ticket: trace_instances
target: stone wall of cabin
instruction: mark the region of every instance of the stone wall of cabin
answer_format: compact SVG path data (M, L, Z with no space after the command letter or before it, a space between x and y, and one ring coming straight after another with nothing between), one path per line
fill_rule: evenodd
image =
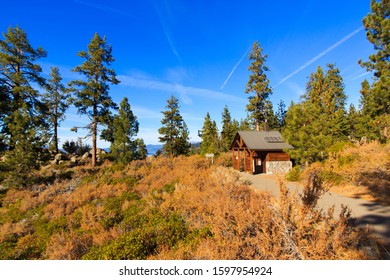
M290 161L267 161L266 164L266 173L269 174L277 175L278 174L285 174L289 172L292 168L292 162Z

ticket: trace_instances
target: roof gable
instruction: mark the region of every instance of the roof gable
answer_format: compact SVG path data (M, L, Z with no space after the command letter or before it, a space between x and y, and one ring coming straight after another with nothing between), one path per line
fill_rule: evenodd
M285 141L279 131L238 131L232 143L230 148L232 149L237 142L240 138L247 147L248 149L253 150L268 150L281 151L287 149L293 149L293 147Z

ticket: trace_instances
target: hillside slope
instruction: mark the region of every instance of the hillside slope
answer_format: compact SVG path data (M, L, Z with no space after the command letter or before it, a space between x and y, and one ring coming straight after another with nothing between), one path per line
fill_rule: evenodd
M281 181L280 186L282 195L277 201L268 194L254 191L241 181L236 173L218 163L210 167L210 162L199 156L172 158L159 158L149 161L137 161L123 167L106 163L95 169L80 167L59 171L61 175L51 184L32 187L28 190L10 190L0 196L0 259L356 259L377 258L369 248L371 244L366 235L348 224L348 213L343 212L337 220L332 219L332 209L327 213L320 212L297 197L290 195Z
M330 158L325 161L320 167L323 171L327 180L332 186L332 191L357 198L362 198L373 201L379 202L385 205L390 205L390 143L384 145L377 142L373 142L360 145L349 145L342 149L331 153Z

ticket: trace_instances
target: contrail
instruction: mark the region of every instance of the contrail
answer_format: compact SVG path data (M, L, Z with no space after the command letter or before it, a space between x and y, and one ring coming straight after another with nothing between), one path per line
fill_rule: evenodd
M153 1L154 7L161 25L164 33L173 53L176 57L178 60L180 64L182 64L182 60L178 52L177 51L172 39L170 35L170 32L168 27L166 23L163 18L163 16L158 7L157 6L156 2Z
M221 87L221 90L223 90L223 89L227 83L234 72L235 70L245 57L249 51L251 47L252 46L250 46L243 55L233 68L228 76Z
M77 0L73 0L73 2L74 2L91 7L97 9L101 10L115 13L125 15L129 15L121 10L115 9L109 6L96 3L88 1Z
M283 83L287 80L306 68L307 67L328 53L339 46L364 29L364 27L361 27L347 35L337 42L313 58L297 69L285 77L276 84L273 88L275 88Z

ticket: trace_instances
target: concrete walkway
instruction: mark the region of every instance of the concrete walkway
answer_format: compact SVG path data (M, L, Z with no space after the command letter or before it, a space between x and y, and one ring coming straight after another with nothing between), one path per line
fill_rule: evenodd
M334 205L335 207L335 217L339 215L341 209L341 205L346 205L352 211L351 216L356 219L357 225L364 227L368 227L382 239L386 243L390 245L390 206L384 206L379 204L379 203L367 201L362 199L357 199L344 196L330 192L323 195L318 202L319 207L325 210ZM240 175L244 180L247 180L252 183L252 186L256 189L264 191L268 191L274 195L279 196L279 191L276 183L277 179L277 176L263 174L253 175L241 172ZM302 187L296 183L289 183L288 187L292 192L297 191L298 193L302 193Z

